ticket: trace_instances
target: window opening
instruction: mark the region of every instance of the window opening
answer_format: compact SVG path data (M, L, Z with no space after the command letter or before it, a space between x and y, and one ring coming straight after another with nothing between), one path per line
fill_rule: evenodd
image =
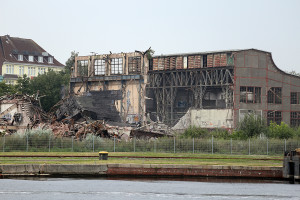
M131 74L140 73L141 71L141 57L139 56L135 57L129 57L128 60L128 72Z

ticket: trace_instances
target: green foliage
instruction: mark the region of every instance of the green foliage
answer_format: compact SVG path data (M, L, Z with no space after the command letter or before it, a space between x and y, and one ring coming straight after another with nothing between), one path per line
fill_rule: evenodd
M66 61L65 66L65 70L66 74L71 74L72 70L73 66L74 68L75 61L75 57L78 56L79 53L74 51L72 51L71 54L70 58Z
M41 104L43 108L45 111L49 111L52 106L53 106L60 100L61 90L62 85L67 85L69 81L69 75L64 73L65 72L58 72L50 71L46 73L38 76L30 81L30 86L33 93L37 93L39 90L39 95L42 96L41 100Z
M190 127L184 131L184 133L180 136L183 138L208 138L210 135L208 130L206 129L201 128L199 127L194 126Z
M273 122L271 122L268 128L268 130L266 134L268 138L272 138L285 139L291 138L295 135L294 133L295 131L293 129L283 122L279 125Z
M246 115L244 118L238 125L237 131L238 131L240 136L249 138L258 136L261 134L266 132L267 128L265 121L259 116L255 116L254 114L248 114L250 115Z
M31 95L33 94L32 87L30 87L30 78L25 74L24 73L23 77L18 78L16 86L15 86L18 93L23 94Z
M146 52L147 59L150 60L154 54L155 52L152 48L151 50L151 46Z
M0 82L0 96L8 95L10 94L14 94L16 91L15 87L11 85L7 84L4 82Z
M231 138L231 134L225 129L216 129L212 131L209 133L215 137L213 138L218 138L227 139Z

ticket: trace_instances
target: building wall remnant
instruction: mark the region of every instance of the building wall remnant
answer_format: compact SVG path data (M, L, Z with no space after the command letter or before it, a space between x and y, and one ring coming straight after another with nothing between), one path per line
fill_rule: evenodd
M71 80L71 92L80 95L90 91L119 91L121 94L121 98L112 100L123 122L138 123L145 121L145 90L147 79L147 74L149 67L149 62L146 55L141 52L134 52L132 53L123 53L99 55L87 56L79 56L75 58L75 68ZM105 105L104 99L97 99Z

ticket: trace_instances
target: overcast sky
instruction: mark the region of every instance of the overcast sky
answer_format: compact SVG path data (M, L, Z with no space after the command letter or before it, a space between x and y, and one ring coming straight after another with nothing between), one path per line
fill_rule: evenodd
M288 71L294 70L300 73L300 64L299 60L300 54L300 0L268 0L223 0L194 0L163 0L157 1L119 0L97 0L25 0L0 0L1 9L0 14L0 35L8 34L13 37L27 38L32 39L57 59L64 64L70 56L70 52L75 50L81 55L90 55L90 52L95 52L100 54L126 52L132 52L136 50L144 51L151 46L156 55L165 54L210 51L236 49L254 48L271 52L276 65L283 70Z

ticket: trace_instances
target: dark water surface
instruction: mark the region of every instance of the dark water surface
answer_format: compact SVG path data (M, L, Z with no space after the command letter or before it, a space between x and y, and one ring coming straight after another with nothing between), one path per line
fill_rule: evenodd
M283 199L300 200L300 185L281 181L258 181L218 179L186 179L182 180L158 179L105 179L107 178L95 179L65 178L32 178L30 179L0 179L0 200L31 200L35 199L44 200L57 200L98 199L115 200L122 199L126 200L139 199L156 200L161 199L165 200L190 199L226 199L230 200L241 199L269 200Z

